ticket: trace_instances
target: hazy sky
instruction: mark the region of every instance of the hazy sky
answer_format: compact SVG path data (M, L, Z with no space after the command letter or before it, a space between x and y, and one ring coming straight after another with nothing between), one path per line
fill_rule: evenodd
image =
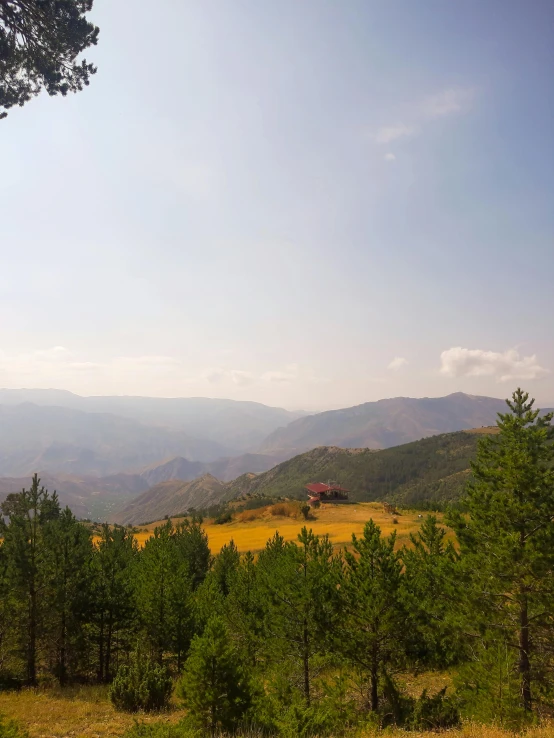
M542 402L554 402L553 280L554 274L554 6L551 0L301 0L96 0L93 17L101 29L99 45L86 55L100 67L88 90L64 100L44 95L0 122L0 387L61 387L83 394L199 395L254 400L292 408L325 409L398 395L439 396L458 390L504 397L521 383Z

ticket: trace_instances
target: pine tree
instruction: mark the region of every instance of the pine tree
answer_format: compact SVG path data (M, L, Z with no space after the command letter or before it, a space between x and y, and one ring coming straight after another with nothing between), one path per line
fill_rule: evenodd
M229 634L222 618L215 616L208 623L202 636L195 636L192 643L189 657L186 662L182 678L177 687L177 695L181 698L191 717L203 730L208 731L213 736L219 728L225 730L234 731L250 706L252 695L249 681L241 661L239 653L232 643Z
M56 519L45 529L45 544L47 548L47 586L46 605L48 612L48 629L50 645L54 663L54 672L61 686L66 685L70 671L76 672L81 657L86 654L87 646L84 631L90 615L92 571L92 542L89 530L76 520L67 506Z
M225 603L225 614L231 629L251 665L255 666L258 661L259 654L263 647L265 629L264 624L266 609L266 602L260 582L260 577L254 557L251 552L247 552L243 557L236 572L231 589Z
M436 516L429 515L424 520L418 533L410 535L411 548L404 548L401 555L404 564L405 576L403 580L406 603L413 625L413 636L410 643L411 659L416 663L436 668L445 668L454 663L461 657L463 639L459 638L455 626L453 615L459 597L458 580L459 557L452 542L445 543L446 530L438 525Z
M196 589L203 581L210 570L212 563L212 557L209 546L207 535L201 526L201 518L194 518L191 520L186 520L176 525L173 532L173 536L179 552L179 559L186 562L193 589Z
M345 551L345 566L341 589L344 600L343 617L337 629L336 648L369 682L368 706L373 712L379 709L382 682L406 665L406 642L408 616L403 598L402 581L402 563L399 552L395 551L396 532L384 539L379 528L371 519L365 526L362 538L352 537L352 552Z
M137 603L145 633L151 645L158 663L162 664L164 653L171 648L172 612L170 597L174 582L175 574L179 563L176 549L172 540L173 527L170 520L166 524L155 528L153 536L147 540L140 554L137 575Z
M498 433L480 440L476 462L472 465L473 481L469 486L464 501L467 515L451 514L450 521L458 536L469 588L466 628L476 637L515 650L520 686L521 707L528 714L539 700L539 690L552 688L551 663L551 646L553 629L552 608L554 600L554 430L551 424L552 414L540 416L528 394L518 389L507 403L511 412L498 415Z
M298 537L298 544L292 543L283 544L282 539L277 536L269 543L259 561L261 586L267 601L266 630L269 655L275 662L285 663L290 679L296 682L297 676L306 706L311 704L314 659L325 654L327 633L332 629L339 610L338 589L338 562L333 556L333 549L328 537L320 538L304 527Z
M75 58L89 46L96 44L99 30L87 20L86 13L92 9L93 0L2 0L0 6L0 120L8 114L1 109L8 109L16 105L22 106L44 87L50 95L66 95L69 91L76 92L89 84L90 76L96 72L95 66L84 61L78 63Z
M26 681L31 685L36 685L38 674L38 652L47 612L45 608L48 578L48 548L46 542L45 530L60 516L60 509L56 493L50 496L45 488L40 486L40 480L35 473L30 489L16 494L10 494L0 507L3 516L10 520L4 527L4 538L3 549L8 561L8 576L12 594L19 604L18 631L18 639L24 656Z
M240 563L240 555L236 546L232 539L229 544L225 544L215 559L212 572L214 577L223 596L227 597L230 591Z
M93 639L97 646L97 677L99 682L109 682L117 669L118 653L130 651L137 620L137 609L134 590L134 581L138 551L135 539L129 531L120 526L111 527L105 523L101 529L100 537L94 552L92 564L93 577L92 588L92 601Z

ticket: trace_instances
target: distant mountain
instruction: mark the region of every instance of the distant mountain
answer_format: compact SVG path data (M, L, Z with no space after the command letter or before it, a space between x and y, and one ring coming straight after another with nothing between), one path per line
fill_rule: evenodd
M226 448L213 441L194 438L184 432L140 423L136 421L108 414L90 413L60 407L40 406L27 403L13 406L0 405L0 476L24 477L32 475L35 471L59 474L104 476L114 473L140 470L144 466L170 457L181 456L198 461L206 461L229 455Z
M495 424L497 413L506 411L506 403L499 399L456 393L442 398L425 398L419 399L400 397L362 404L354 407L321 413L296 420L270 434L260 446L259 452L264 454L297 453L319 446L337 446L347 448L365 448L378 449L387 448L434 435Z
M136 498L126 506L123 510L112 516L112 521L124 524L139 524L161 519L167 516L175 516L184 512L192 507L198 509L208 507L221 501L226 495L226 489L224 484L209 473L199 478L188 482L177 480L161 482Z
M138 475L120 474L101 478L89 477L78 477L67 475L54 475L47 473L40 475L41 483L50 493L57 492L62 507L69 506L75 515L80 518L103 521L139 494L148 489L148 483ZM28 489L31 481L30 475L19 478L0 477L0 502L4 500L8 494L17 493L24 489Z
M205 474L211 474L224 482L230 481L247 472L261 473L268 470L284 459L280 455L244 454L236 457L224 457L211 462L192 462L185 458L177 457L150 466L140 471L140 476L152 486L161 482L178 479L184 481L188 481Z
M151 425L186 433L192 437L211 441L226 449L228 455L235 455L255 449L268 434L302 416L303 412L292 412L254 402L207 398L161 398L122 396L102 396L82 397L63 390L21 389L0 389L0 405L15 405L28 402L41 406L56 406L84 412L109 414Z

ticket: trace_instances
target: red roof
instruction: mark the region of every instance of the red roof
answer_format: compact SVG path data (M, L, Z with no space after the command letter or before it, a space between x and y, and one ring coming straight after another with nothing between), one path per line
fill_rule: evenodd
M349 491L339 485L330 485L322 483L312 483L306 485L306 489L310 492L316 494L320 494L325 492L334 491L342 491L346 492Z

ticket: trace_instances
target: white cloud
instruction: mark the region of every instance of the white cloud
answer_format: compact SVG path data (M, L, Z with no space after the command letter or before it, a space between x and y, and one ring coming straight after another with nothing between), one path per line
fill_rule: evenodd
M388 368L394 371L398 371L400 369L404 366L408 364L408 360L403 357L396 357L388 364Z
M475 94L474 88L450 88L442 91L425 99L421 106L421 114L427 118L433 119L467 111L472 105Z
M289 383L299 378L299 368L297 364L292 364L287 366L284 370L278 371L271 371L265 372L262 376L262 380L273 383Z
M211 383L219 383L225 378L226 374L225 370L218 368L210 368L205 371L203 375L206 380Z
M375 135L375 141L379 144L384 144L389 143L400 138L412 136L416 133L416 129L412 126L410 126L400 123L394 125L381 127Z
M530 380L539 378L547 374L548 370L538 364L536 355L522 357L516 349L510 349L502 353L477 349L470 349L459 347L454 347L441 352L441 373L451 377L474 376L485 376L494 377L502 382L513 380Z
M391 161L391 162L396 160L396 158L395 154L388 152L384 157L385 160L387 161Z
M420 133L422 126L428 125L430 121L452 115L467 112L472 106L475 96L475 88L450 87L428 96L418 103L411 106L406 115L406 121L380 127L374 135L375 142L379 145L387 144L402 138L412 137ZM394 154L387 154L384 158L392 162L395 158Z
M249 372L240 370L230 370L229 374L233 383L240 387L247 386L251 384L255 381L255 377Z

